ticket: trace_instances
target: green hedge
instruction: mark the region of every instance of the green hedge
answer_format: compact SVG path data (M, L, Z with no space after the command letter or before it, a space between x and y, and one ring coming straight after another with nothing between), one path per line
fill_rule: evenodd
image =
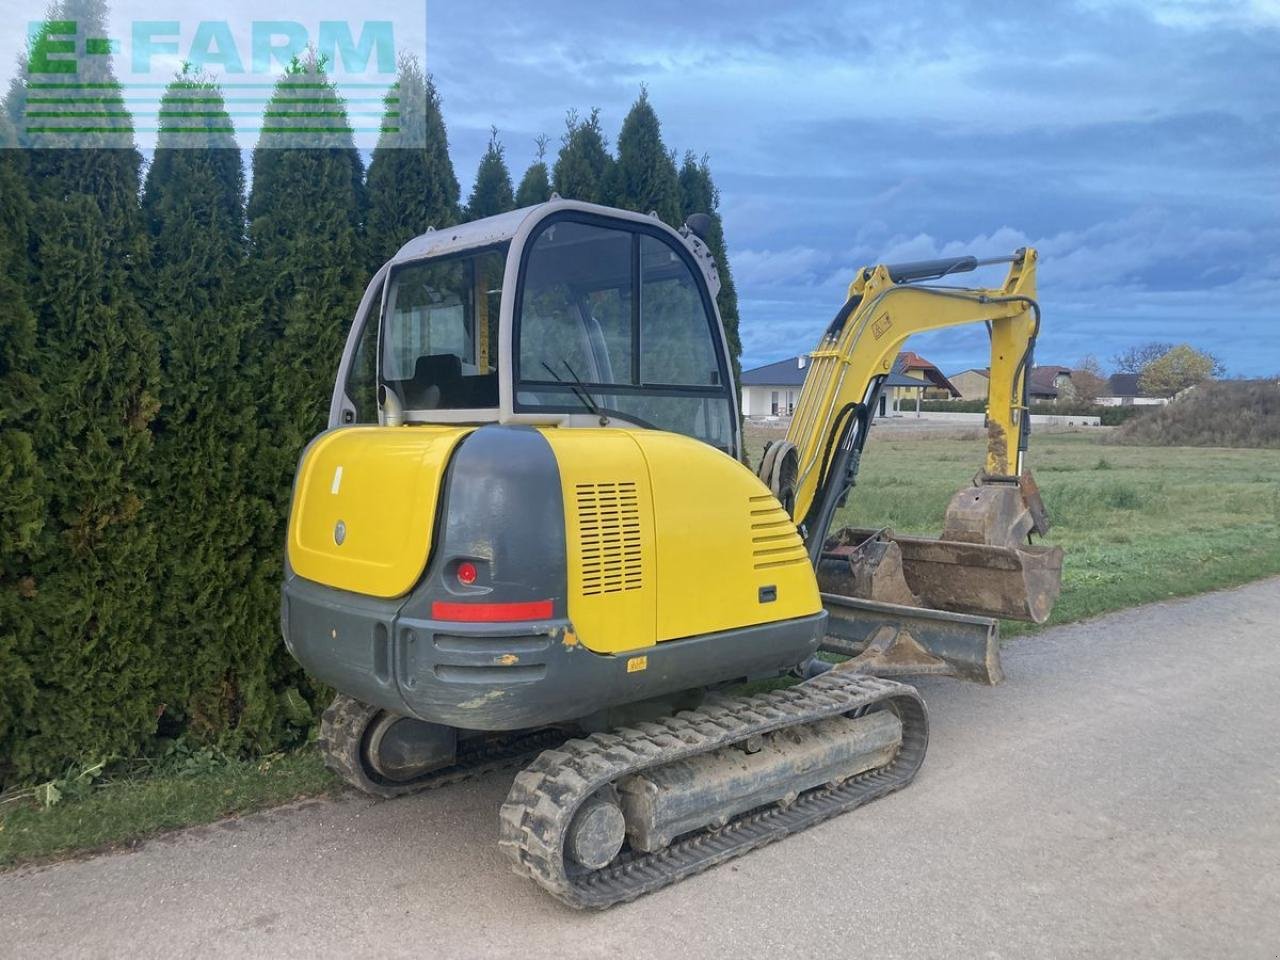
M244 166L216 83L181 74L164 94L168 116L198 93L203 121L183 119L187 147L164 127L143 185L142 160L124 120L112 148L0 150L0 691L0 788L59 776L72 766L209 744L231 755L249 755L304 741L326 694L303 675L278 638L278 609L285 522L292 477L301 448L323 425L345 333L371 271L410 237L457 220L458 193L436 91L418 66L406 60L388 110L416 104L427 114L427 144L406 144L390 129L374 152L367 177L349 130L338 128L300 144L288 129L299 89L340 117L343 105L319 64L295 63L277 84L270 107L279 129L254 151L252 187L246 202ZM673 165L643 96L627 129L648 133L621 142L632 169L660 161L665 172L662 197L647 197L632 177L625 197L593 193L590 198L679 217L681 209L714 213L717 196L705 163ZM561 194L576 195L570 172L593 191L614 181L583 182L585 166L613 167L594 117L576 130L554 165ZM80 21L89 34L107 28L102 0L62 0L50 16ZM20 140L8 118L21 116L27 90L19 79L0 108L0 148ZM123 111L109 65L95 73L103 111ZM720 302L731 335L736 306L726 264ZM200 148L190 149L192 124L204 124Z

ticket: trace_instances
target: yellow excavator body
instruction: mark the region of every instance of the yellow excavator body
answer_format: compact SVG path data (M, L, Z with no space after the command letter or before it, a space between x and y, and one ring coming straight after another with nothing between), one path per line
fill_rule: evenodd
M732 458L698 441L680 435L633 429L582 430L542 428L558 469L564 506L568 613L578 643L600 654L640 650L667 641L818 614L822 609L815 576L795 525L766 487ZM412 429L358 428L327 433L309 447L300 463L289 530L289 560L297 575L332 588L384 599L407 595L427 565L449 452L474 428L427 426Z

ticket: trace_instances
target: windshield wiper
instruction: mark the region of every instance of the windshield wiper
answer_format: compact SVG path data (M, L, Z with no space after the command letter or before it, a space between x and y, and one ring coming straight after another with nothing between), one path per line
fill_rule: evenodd
M587 390L584 383L567 361L561 357L561 361L573 379L570 389L578 398L587 410L599 418L601 426L607 425L609 418L596 403ZM557 382L567 383L544 359L541 365L554 377Z

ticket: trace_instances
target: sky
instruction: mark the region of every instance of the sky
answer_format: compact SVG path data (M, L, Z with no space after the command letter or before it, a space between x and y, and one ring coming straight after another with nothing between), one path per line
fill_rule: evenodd
M1232 375L1280 374L1280 0L1082 0L1017 4L971 0L826 3L818 2L648 0L644 3L428 0L424 63L437 80L464 199L490 130L496 124L515 180L532 159L539 133L558 146L567 110L599 109L610 139L645 83L671 149L708 155L719 190L730 262L739 291L744 368L808 351L843 300L848 282L860 265L956 254L1001 255L1028 244L1040 250L1040 300L1045 314L1037 361L1071 365L1092 354L1107 367L1123 347L1151 340L1187 342L1220 355ZM921 336L907 344L950 372L985 364L986 336L981 327ZM111 19L156 15L157 0L121 0ZM231 20L259 15L250 0L224 0L215 12ZM19 36L0 39L0 63L12 63ZM422 22L415 5L395 4L398 22ZM34 0L0 0L0 12L23 12ZM966 275L974 283L999 284L998 270ZM366 0L361 15L372 15L390 0ZM288 2L273 5L272 16L287 17ZM338 0L310 0L347 11Z
M468 182L493 124L498 126L516 177L530 159L538 132L559 140L565 109L600 107L606 130L614 136L641 83L646 83L669 147L708 154L720 192L731 266L739 288L745 368L807 351L835 312L858 266L960 253L1002 255L1028 243L1041 251L1040 296L1045 316L1038 361L1070 365L1093 353L1106 367L1124 346L1150 340L1185 341L1219 354L1232 374L1267 375L1280 367L1280 2L1099 1L1022 3L920 0L869 3L675 2L549 3L495 3L431 2L427 11L427 66L439 83L459 177ZM979 329L917 337L908 344L950 372L984 364L986 333ZM999 284L1001 273L968 274L979 283Z

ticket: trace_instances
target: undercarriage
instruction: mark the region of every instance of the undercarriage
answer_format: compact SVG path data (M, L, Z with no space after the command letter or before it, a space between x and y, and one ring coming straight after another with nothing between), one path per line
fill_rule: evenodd
M879 798L911 782L923 759L929 731L924 703L911 687L838 667L794 686L749 696L715 697L699 708L576 738L565 727L489 736L460 736L453 751L439 748L446 736L430 729L395 730L400 723L427 729L433 725L390 715L341 695L326 713L321 744L329 768L363 791L388 798L451 784L498 769L523 765L500 812L500 843L518 871L573 908L602 908L625 902Z

